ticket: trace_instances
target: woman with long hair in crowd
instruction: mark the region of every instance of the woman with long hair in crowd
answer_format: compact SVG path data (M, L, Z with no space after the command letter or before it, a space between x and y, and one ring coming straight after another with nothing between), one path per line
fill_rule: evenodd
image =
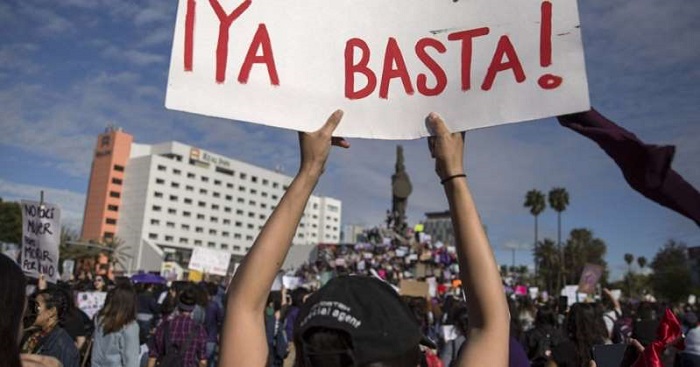
M594 345L605 344L607 339L607 331L602 316L595 304L591 303L575 303L571 307L566 319L564 330L568 339L555 346L552 350L552 359L547 366L566 367L589 367L592 359L592 348Z
M93 339L92 358L92 367L139 367L139 327L136 321L137 297L132 285L123 284L116 287L108 293L103 307L96 316L95 323L95 331Z

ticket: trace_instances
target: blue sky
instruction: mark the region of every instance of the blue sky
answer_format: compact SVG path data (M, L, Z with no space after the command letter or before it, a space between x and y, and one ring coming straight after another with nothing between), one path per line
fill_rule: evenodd
M176 1L29 0L0 2L0 196L7 200L38 197L39 190L46 190L47 199L63 206L65 224L80 227L92 151L97 136L109 122L120 126L144 144L176 140L268 168L282 167L287 174L293 174L298 167L297 138L291 131L170 111L163 108ZM692 246L700 245L700 232L693 222L648 200L628 187L614 163L592 142L558 125L554 118L471 131L467 135L466 170L499 263L511 263L510 247L517 247L516 263L532 263L528 247L533 237L533 218L523 206L525 192L535 187L545 192L558 185L569 190L570 204L563 216L563 232L585 226L608 245L607 259L615 278L626 268L622 255L628 252L650 259L670 237ZM696 187L700 187L700 52L700 7L691 1L580 1L579 5L591 100L596 109L650 143L677 145L674 168ZM342 199L344 224L378 225L391 204L390 177L394 166L395 142L353 139L350 151L334 151L317 193ZM446 205L423 140L400 142L405 148L406 167L415 188L409 200L409 223L421 221L424 212L445 210ZM540 237L556 238L556 215L550 208L540 216Z

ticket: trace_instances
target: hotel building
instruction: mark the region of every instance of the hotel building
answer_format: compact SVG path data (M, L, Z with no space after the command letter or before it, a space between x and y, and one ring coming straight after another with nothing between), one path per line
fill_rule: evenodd
M102 241L117 237L130 249L127 271L146 270L159 270L163 260L174 260L186 267L193 248L200 246L230 252L233 259L241 258L249 249L266 220L278 203L293 177L176 142L147 145L133 143L133 137L117 128L109 128L97 138L86 203L81 237L85 240ZM311 196L293 240L293 245L314 245L320 243L339 243L342 203L330 197Z

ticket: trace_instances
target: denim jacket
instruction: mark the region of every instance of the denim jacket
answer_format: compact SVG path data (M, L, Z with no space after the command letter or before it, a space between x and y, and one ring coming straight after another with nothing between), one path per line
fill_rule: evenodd
M95 332L93 336L92 357L92 367L139 367L140 362L139 357L140 348L139 343L139 326L135 320L121 328L121 330L114 332L105 335L102 327L96 319Z

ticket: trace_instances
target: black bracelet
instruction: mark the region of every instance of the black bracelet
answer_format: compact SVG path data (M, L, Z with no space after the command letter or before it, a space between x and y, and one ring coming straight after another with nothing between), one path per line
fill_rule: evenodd
M464 177L466 178L466 174L465 174L461 173L463 174L458 174L447 177L441 180L441 184L443 185L447 182L455 178Z

